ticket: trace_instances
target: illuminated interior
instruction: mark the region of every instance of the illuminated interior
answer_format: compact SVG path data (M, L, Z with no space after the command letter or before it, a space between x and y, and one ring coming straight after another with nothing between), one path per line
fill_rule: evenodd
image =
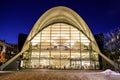
M75 27L71 25L64 23L55 23L53 24L48 26L43 29L33 37L30 41L28 50L23 54L23 59L21 63L21 67L27 69L27 68L40 69L99 69L99 66L98 55L94 50L92 47L93 45L91 41L90 41L88 37L86 37L84 33Z
M81 70L88 69L101 69L98 67L102 65L103 64L99 63L99 56L100 56L107 61L117 69L119 65L115 65L114 61L111 60L106 56L102 53L101 53L94 37L91 31L88 26L85 22L81 17L81 16L71 9L67 7L61 6L56 6L58 7L54 7L46 11L36 22L33 26L23 46L21 51L11 59L5 63L0 67L0 70L2 70L6 67L12 62L18 58L20 59L20 63L19 67L23 69L77 69ZM22 60L21 58L22 56Z
M99 61L98 54L99 54L107 60L108 60L100 51L95 40L93 35L87 24L85 22L76 12L69 8L62 6L56 6L58 7L54 7L46 11L36 22L30 32L28 36L20 53L24 56L23 57L21 61L21 68L26 69L77 69L81 70L88 69L99 69Z

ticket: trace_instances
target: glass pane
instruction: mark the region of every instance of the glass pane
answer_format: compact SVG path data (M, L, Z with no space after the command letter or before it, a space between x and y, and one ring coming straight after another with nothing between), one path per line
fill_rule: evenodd
M24 68L29 68L31 65L31 68L41 68L60 69L98 69L99 65L98 60L98 54L94 52L93 52L94 46L86 36L76 28L73 26L63 23L55 23L57 24L53 24L45 28L34 37L31 41L32 45L28 46L30 47L29 54L30 54L29 56L25 54L23 55L25 59L25 56L27 60L23 60L23 65L26 67ZM93 57L93 53L94 55L95 53L94 58ZM95 60L93 63L93 58ZM92 59L91 57L92 55ZM28 65L30 66L27 66Z

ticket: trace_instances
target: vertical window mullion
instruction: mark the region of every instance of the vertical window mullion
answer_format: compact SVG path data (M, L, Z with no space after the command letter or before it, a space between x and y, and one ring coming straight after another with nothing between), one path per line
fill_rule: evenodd
M40 43L39 48L40 46L39 53L39 68L41 67L40 64L41 66L40 62L41 62L40 58L41 60L41 42L42 36L42 32L40 32Z
M80 69L82 69L82 58L81 47L81 32L79 32L79 36L80 44Z
M40 48L41 52L40 53L40 57L41 58L41 56L42 51L41 47L42 49L41 44L42 44L41 42L40 44ZM42 37L43 37L42 32L41 30L41 41L42 43ZM42 59L40 59L40 64L41 62L41 60ZM42 67L42 64L41 65Z
M70 69L71 67L71 26L69 26L69 36L70 40L69 44L70 48Z
M52 45L51 44L52 43L51 40L52 42L51 38L52 26L50 26L50 35L49 33L50 39L50 43L49 55L49 66L51 66L51 62L50 64L51 60L51 49Z
M60 25L60 43L59 47L60 53L60 70L61 68L61 22Z

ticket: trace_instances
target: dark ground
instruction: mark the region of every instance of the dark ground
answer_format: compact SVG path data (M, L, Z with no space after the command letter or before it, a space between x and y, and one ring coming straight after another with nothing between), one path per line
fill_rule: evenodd
M24 71L0 71L0 80L120 80L120 75L113 75L115 76L111 75L107 75L100 72L102 71L88 71L72 70L26 70Z

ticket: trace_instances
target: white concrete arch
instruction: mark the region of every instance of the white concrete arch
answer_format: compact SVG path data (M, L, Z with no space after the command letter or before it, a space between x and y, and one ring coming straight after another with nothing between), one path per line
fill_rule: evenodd
M100 53L100 51L93 36L93 35L88 26L85 22L76 12L69 8L62 6L57 6L59 7L55 7L50 9L43 14L37 21L33 27L30 33L29 32L29 36L28 36L24 46L23 47L22 51L25 51L27 49L27 45L25 45L29 43L29 39L30 40L40 31L45 27L49 26L48 25L60 22L66 23L74 26L80 30L92 41L94 45L93 44L93 48L96 48L93 50L96 50L96 52Z

